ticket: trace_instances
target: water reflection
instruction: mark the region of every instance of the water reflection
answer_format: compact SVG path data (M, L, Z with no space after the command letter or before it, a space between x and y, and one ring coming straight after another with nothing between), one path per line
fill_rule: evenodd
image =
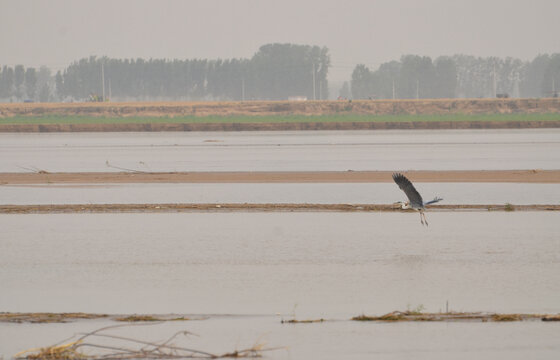
M453 310L479 310L509 312L559 312L560 250L560 214L555 212L471 213L428 213L430 228L422 228L415 213L209 213L117 214L0 215L0 222L4 235L0 243L0 283L3 288L0 306L4 311L76 311L118 313L208 313L263 314L288 313L298 303L298 313L305 317L349 317L357 312L380 313L422 304L430 311L438 311L448 300Z
M0 149L3 155L0 159L0 172L17 172L43 170L54 172L121 171L115 167L147 171L312 171L385 170L402 169L407 170L557 169L560 162L560 129L524 129L516 130L364 131L263 132L217 133L114 133L0 134Z
M402 193L395 184L391 183L301 184L210 184L81 184L64 185L58 184L0 186L0 204L96 204L119 203L331 203L354 204L388 204L404 199ZM417 183L416 187L427 199L439 196L445 198L443 203L452 204L560 204L560 184L480 183Z
M378 358L385 359L461 359L526 359L530 358L555 359L560 350L560 346L557 340L560 324L537 322L515 323L412 323L377 324L348 321L325 322L318 324L288 325L280 323L280 317L214 316L204 321L175 322L146 326L136 326L113 330L112 334L150 341L164 339L178 331L187 330L198 335L176 340L175 344L195 349L221 353L253 346L257 342L265 343L267 347L279 347L279 350L265 353L266 359L300 359L321 360ZM0 324L0 354L8 358L20 350L38 346L49 346L78 332L89 332L114 323L102 321L61 324L38 325L20 324Z

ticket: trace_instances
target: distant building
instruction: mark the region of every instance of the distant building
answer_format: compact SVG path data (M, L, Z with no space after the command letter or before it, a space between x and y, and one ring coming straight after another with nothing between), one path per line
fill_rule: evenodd
M307 101L307 97L305 96L289 96L288 99L290 101Z

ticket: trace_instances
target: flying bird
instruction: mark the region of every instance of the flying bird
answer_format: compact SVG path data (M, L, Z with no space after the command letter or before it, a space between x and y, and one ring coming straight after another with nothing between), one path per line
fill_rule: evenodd
M408 199L406 202L400 201L396 203L400 204L402 209L413 209L420 212L421 224L428 226L424 211L426 205L432 204L443 200L442 198L436 197L432 200L424 203L421 196L410 181L403 175L399 173L394 173L392 176L394 181L399 187L406 195Z

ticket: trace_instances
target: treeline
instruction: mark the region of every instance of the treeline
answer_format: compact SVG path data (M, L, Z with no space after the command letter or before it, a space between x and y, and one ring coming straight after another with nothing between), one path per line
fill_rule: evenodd
M0 70L0 99L11 99L15 98L17 101L28 100L47 102L55 100L53 94L54 85L50 70L46 67L42 67L38 69L30 67L26 69L23 65L17 65L14 67L3 66Z
M265 100L286 99L291 96L297 96L320 99L328 98L328 84L327 77L330 64L330 56L327 48L315 46L284 44L269 44L261 47L251 59L210 60L206 59L178 60L150 59L120 59L89 57L73 63L64 70L57 73L51 83L50 97L61 100L101 99L103 93L106 98L124 100ZM28 98L43 101L44 97L39 97L31 79L28 87L27 74L33 69L27 69L24 76L21 72L22 67L17 65L16 69L5 68L0 75L0 82L5 90L0 94L0 98L13 96L17 99Z
M363 65L357 65L353 71L350 86L344 87L344 91L351 92L351 96L356 99L377 98L387 99L396 98L473 98L507 96L528 98L557 96L557 92L560 85L560 53L549 55L540 55L530 62L526 62L509 57L504 59L495 57L484 58L465 55L456 55L449 57L438 57L434 61L429 57L410 55L403 56L400 60L383 63L375 72Z
M324 47L288 44L269 44L262 46L251 59L192 59L188 60L142 59L120 59L89 57L75 62L53 76L48 68L25 68L21 64L14 67L4 66L0 69L0 101L68 101L99 100L104 95L114 101L137 100L284 100L295 95L309 99L329 99L328 72L331 65L329 50ZM522 61L518 59L490 57L484 58L465 55L443 56L432 60L429 56L405 55L398 61L385 62L376 70L371 70L364 65L357 65L354 69L350 81L345 83L340 92L341 97L359 99L377 98L382 99L399 98L468 98L495 97L499 94L515 97L546 97L555 96L560 86L560 54L540 55L531 61Z

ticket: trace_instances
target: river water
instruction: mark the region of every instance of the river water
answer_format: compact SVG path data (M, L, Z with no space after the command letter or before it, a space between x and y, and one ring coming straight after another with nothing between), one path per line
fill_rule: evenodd
M507 324L373 324L348 321L350 317L362 314L378 314L422 306L427 311L444 311L447 303L452 311L484 311L538 313L560 313L560 214L555 212L433 212L427 214L431 226L422 228L416 213L254 213L66 214L0 215L2 238L0 242L0 310L15 312L45 311L54 312L223 314L228 316L212 315L210 319L171 325L158 325L146 334L162 339L179 327L199 333L198 348L228 351L233 347L246 347L263 337L272 346L287 346L291 349L268 354L269 358L325 359L377 357L394 359L417 358L521 358L531 353L546 358L559 351L560 326L543 322ZM22 349L53 343L85 329L92 330L109 324L105 322L79 322L74 324L45 325L0 324L0 353L9 356ZM321 318L337 320L321 324L282 325L279 320L294 317L301 319Z
M378 131L309 131L280 132L230 132L156 133L70 133L0 134L0 172L22 172L42 170L53 172L121 171L121 168L145 171L300 171L437 170L557 169L560 162L560 129L524 129L520 130L452 130L424 131L420 130Z
M160 183L156 184L74 184L0 185L0 204L26 205L33 204L104 204L113 203L117 204L128 203L283 203L382 204L390 204L400 200L405 200L405 194L393 183L376 183L366 184L362 183L268 184L240 184L206 183L202 184L176 183L169 184ZM416 187L426 201L437 196L444 198L443 204L560 204L560 184L488 183L416 183Z
M260 340L286 349L265 354L270 359L527 359L556 359L560 353L560 324L539 322L505 323L360 323L347 320L359 314L373 315L421 307L430 312L449 310L534 313L560 313L560 212L427 212L430 227L422 227L417 213L270 213L234 212L224 213L0 214L0 311L16 312L175 313L209 317L203 320L122 329L121 335L163 340L180 328L201 335L187 340L189 347L218 353L248 347ZM232 133L53 134L0 134L0 172L46 171L120 171L117 167L148 171L225 171L404 170L557 169L560 162L560 129L533 130ZM67 185L0 186L0 204L184 202L239 202L390 203L404 198L394 184L86 184ZM523 204L558 203L558 184L512 184L418 183L417 187L426 199L439 195L448 203L506 203ZM89 331L111 324L107 319L60 324L0 324L0 359L28 348L53 344L81 331ZM332 321L316 324L287 325L279 321L294 316L298 319L324 318Z
M431 226L422 228L417 213L256 213L66 214L0 215L3 238L0 244L0 283L3 289L0 306L5 311L75 311L117 313L179 313L264 314L287 313L296 305L302 316L346 318L361 313L382 313L422 304L431 311L439 311L448 300L454 310L514 312L560 312L560 212L432 212L427 214Z

